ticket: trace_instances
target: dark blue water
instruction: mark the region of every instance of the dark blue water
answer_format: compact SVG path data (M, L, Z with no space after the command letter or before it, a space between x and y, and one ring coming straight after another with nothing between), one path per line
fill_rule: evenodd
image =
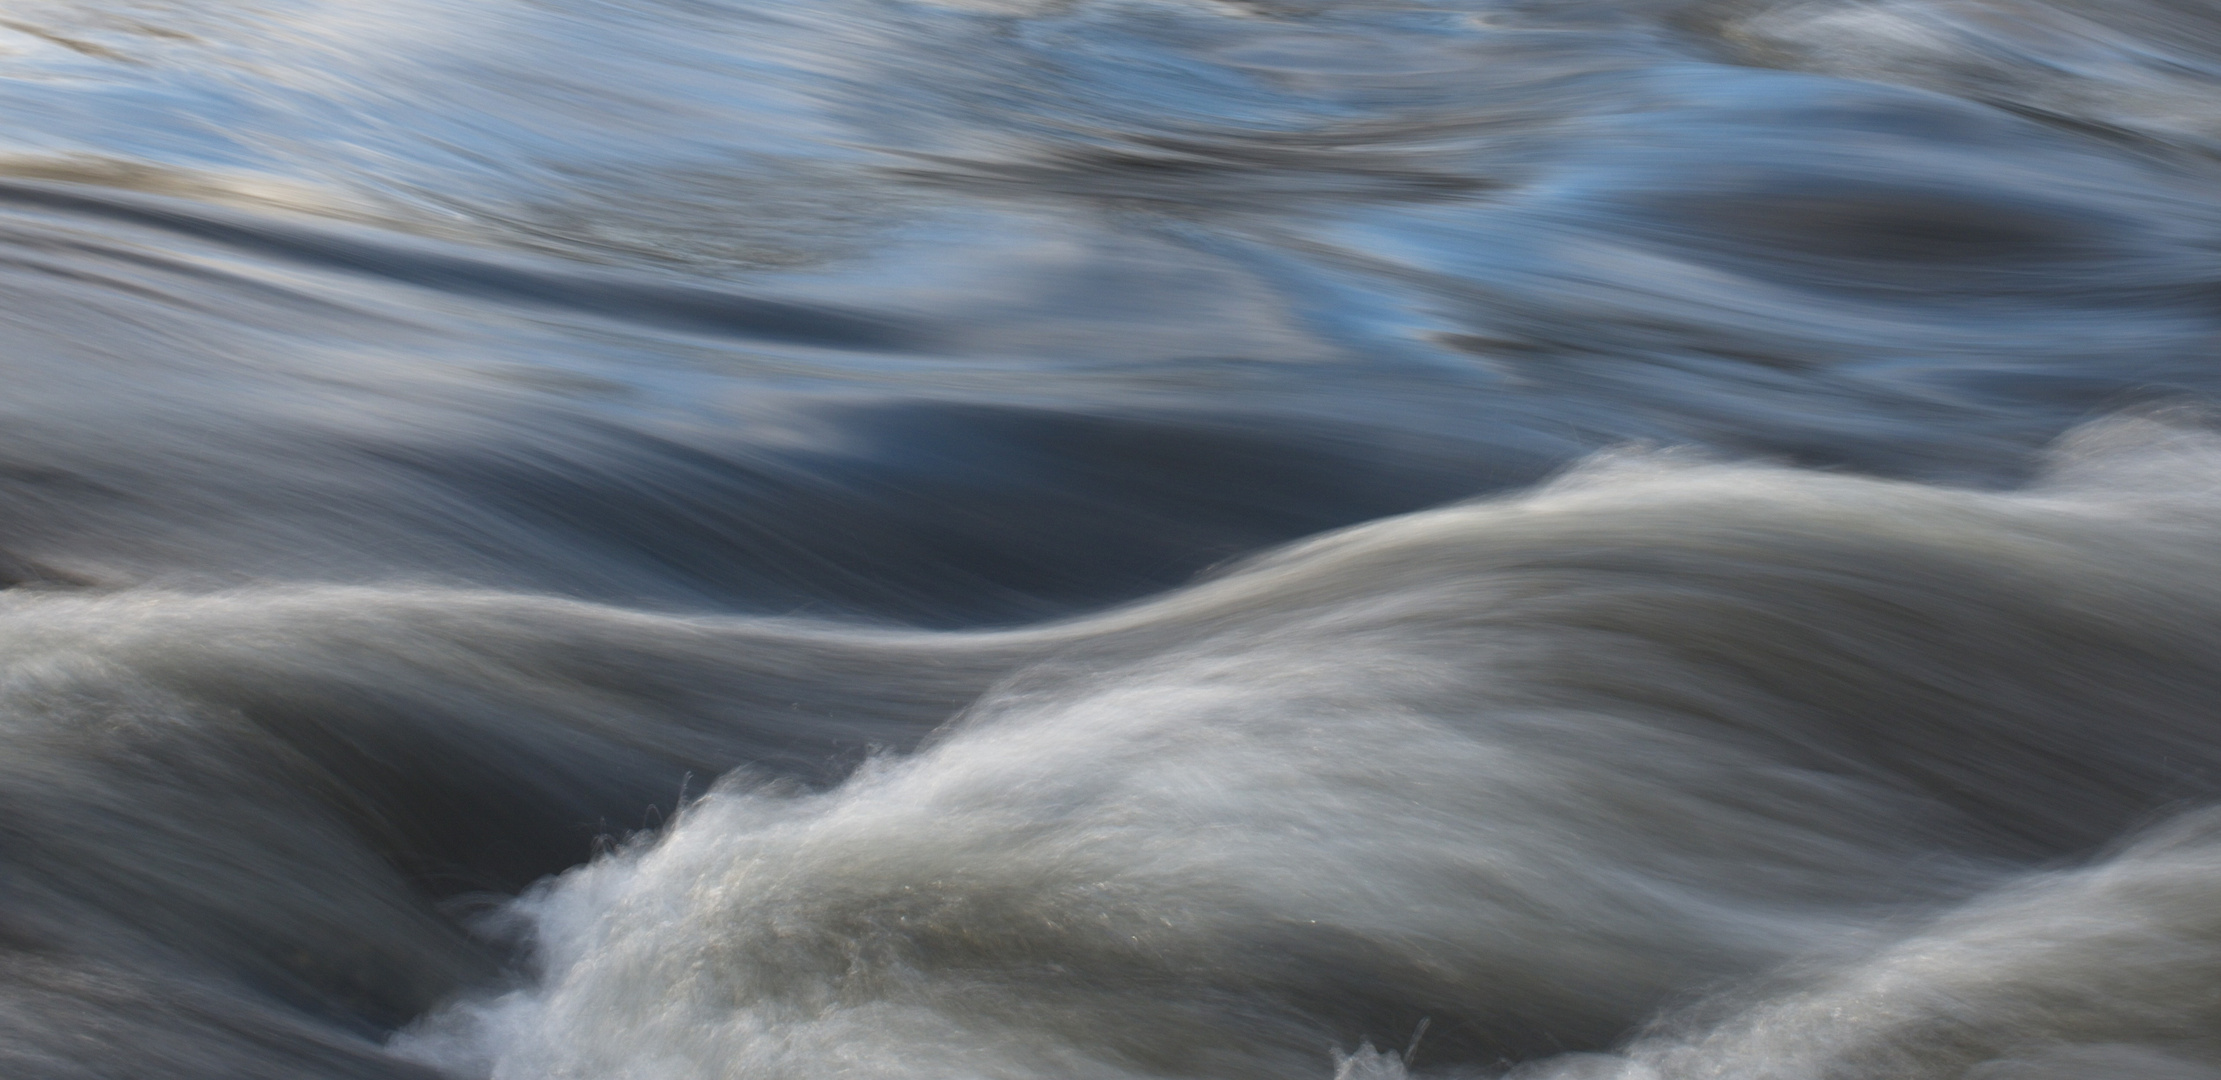
M0 1074L33 1078L418 1077L813 1080L1520 1077L1531 1080L2221 1077L2221 645L2221 449L2205 420L2221 371L2221 8L2193 0L391 0L9 0L0 10Z

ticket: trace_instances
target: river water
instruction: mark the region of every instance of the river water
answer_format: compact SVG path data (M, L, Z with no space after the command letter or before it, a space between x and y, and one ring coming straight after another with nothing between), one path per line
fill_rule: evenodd
M2072 1080L2221 1078L2221 653L2221 242L2221 6L2187 0L0 0L0 1073L15 1078L766 1080Z

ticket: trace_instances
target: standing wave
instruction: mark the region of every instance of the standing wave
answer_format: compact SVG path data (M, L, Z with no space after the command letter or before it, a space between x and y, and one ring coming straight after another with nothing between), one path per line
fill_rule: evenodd
M800 630L778 641L779 670L828 689L827 715L892 731L926 679L994 684L912 753L891 742L831 787L751 767L729 774L674 821L483 916L486 933L529 943L526 967L412 1025L390 1044L396 1055L463 1076L522 1077L1353 1076L1534 1070L1565 1076L2204 1076L2221 1066L2210 991L2221 958L2211 803L2221 756L2210 713L2220 687L2221 439L2154 420L2086 428L2060 448L2047 478L2015 493L1977 492L1661 454L1611 454L1531 493L1381 521L1300 544L1141 606L1024 631L883 637ZM868 646L884 673L828 671ZM755 665L730 628L701 632Z

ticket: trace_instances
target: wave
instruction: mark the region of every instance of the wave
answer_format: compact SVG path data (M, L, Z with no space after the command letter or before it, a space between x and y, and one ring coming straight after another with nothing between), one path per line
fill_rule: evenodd
M398 1040L401 1055L476 1076L1325 1075L1333 1048L1402 1044L1425 1023L1415 1068L1453 1072L1617 1046L1664 1009L1808 979L1688 1044L1636 1043L1625 1067L1692 1075L1949 1075L1980 1062L2214 1060L2194 1045L2204 999L2183 993L2212 972L2207 831L2101 856L2106 845L2213 793L2212 652L2221 603L2211 572L2219 442L2136 422L2085 433L2044 484L2000 495L1640 454L1594 463L1535 493L1389 520L1296 546L1164 599L1094 618L1018 632L921 637L998 681L914 755L882 750L829 790L739 770L658 832L537 889L492 922L532 940L532 974L513 991L452 1006Z

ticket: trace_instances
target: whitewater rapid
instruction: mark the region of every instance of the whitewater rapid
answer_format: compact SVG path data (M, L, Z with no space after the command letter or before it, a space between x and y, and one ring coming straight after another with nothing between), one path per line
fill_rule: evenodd
M2211 669L2197 662L2221 631L2211 483L2221 443L2128 425L2088 434L2055 480L2008 496L1639 456L1589 466L1534 494L1400 518L1312 541L1160 601L1052 629L947 641L957 657L1021 648L1032 657L913 755L877 755L834 791L811 792L745 771L726 778L665 830L536 889L502 918L536 942L530 984L450 1008L401 1036L405 1056L498 1077L1325 1075L1329 1050L1405 1046L1420 1073L1471 1071L1575 1049L1607 1051L1660 1015L1691 1014L1608 1058L1577 1058L1561 1068L1577 1076L1866 1076L2047 1075L2045 1067L2203 1076L2213 1063L2216 833L2194 804L2212 796Z

